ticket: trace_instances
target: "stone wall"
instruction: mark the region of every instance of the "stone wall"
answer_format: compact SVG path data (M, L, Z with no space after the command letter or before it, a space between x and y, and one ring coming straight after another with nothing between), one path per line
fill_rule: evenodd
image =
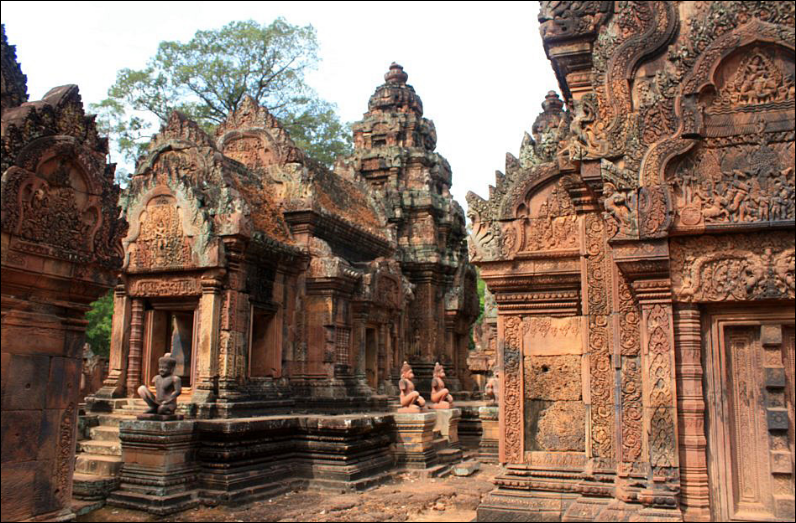
M497 303L498 365L501 369L500 460L508 466L479 510L479 519L668 520L727 520L735 517L789 520L794 513L793 468L781 466L794 441L793 428L767 421L794 407L779 393L793 381L770 379L788 359L794 300L794 67L793 4L771 2L542 2L539 16L543 41L564 97L549 92L517 158L510 154L487 200L468 194L472 256ZM770 371L758 365L770 360Z

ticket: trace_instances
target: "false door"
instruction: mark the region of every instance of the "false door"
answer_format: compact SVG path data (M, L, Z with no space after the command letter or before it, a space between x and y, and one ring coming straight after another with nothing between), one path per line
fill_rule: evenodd
M710 320L706 354L709 417L712 505L715 519L727 521L794 521L794 314L780 315L773 311L767 314L761 312L713 315Z

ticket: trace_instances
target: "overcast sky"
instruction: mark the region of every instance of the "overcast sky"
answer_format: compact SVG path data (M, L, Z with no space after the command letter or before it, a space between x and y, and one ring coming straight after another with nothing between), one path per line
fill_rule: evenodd
M399 2L303 2L3 2L0 11L10 45L15 45L23 73L27 75L30 100L40 99L51 87L72 83L78 85L85 104L104 99L120 68L142 69L162 40L188 41L197 30L216 29L234 20L253 19L262 24L281 16L294 25L312 24L317 31L321 62L318 69L310 73L307 81L322 97L336 104L342 122L358 121L367 109L367 102L393 60L403 65L424 106L425 116L435 121L438 137L437 151L449 160L453 173L453 196L466 208L464 197L470 189L486 198L489 184L494 184L494 170L503 170L506 151L517 155L524 131L529 131L547 91L558 87L542 47L537 18L539 6L537 2ZM116 154L110 160L121 164Z

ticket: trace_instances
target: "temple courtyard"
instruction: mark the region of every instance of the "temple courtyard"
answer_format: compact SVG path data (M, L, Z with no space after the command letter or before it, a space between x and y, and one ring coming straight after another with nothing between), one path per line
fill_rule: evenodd
M449 475L443 478L423 478L407 474L398 475L395 480L362 493L339 494L316 491L295 491L243 506L200 507L169 517L158 517L147 513L108 506L77 517L77 521L95 522L106 521L226 521L230 522L247 521L333 521L345 522L385 521L468 522L476 519L476 509L482 497L493 488L492 478L498 471L499 466L487 464L470 476ZM91 508L87 501L86 509Z
M2 28L2 521L794 521L796 346L796 72L794 2L540 2L538 11L539 32L559 87L537 100L541 108L484 195L468 192L465 207L451 194L455 170L438 149L438 129L401 63L385 63L361 101L362 117L343 129L348 145L322 159L301 126L253 89L235 88L229 107L168 107L121 188L102 120L88 113L77 85L54 87L39 100L29 100L27 76ZM99 302L107 307L107 354L100 358L86 343ZM474 67L451 79L451 86L470 93ZM489 132L472 111L472 132Z

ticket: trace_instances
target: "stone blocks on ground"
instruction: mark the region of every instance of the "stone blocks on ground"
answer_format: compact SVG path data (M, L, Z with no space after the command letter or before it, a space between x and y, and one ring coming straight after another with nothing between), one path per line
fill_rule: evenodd
M473 474L480 469L480 462L471 460L453 465L452 469L452 473L457 476L469 476Z

